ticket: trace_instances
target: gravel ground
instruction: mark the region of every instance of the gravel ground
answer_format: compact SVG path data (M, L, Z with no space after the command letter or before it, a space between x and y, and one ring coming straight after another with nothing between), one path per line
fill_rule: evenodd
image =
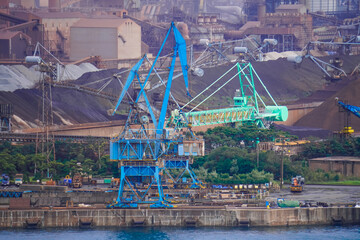
M304 191L300 193L290 193L289 185L285 185L281 191L270 194L270 198L283 198L296 200L303 201L307 200L319 202L336 203L348 203L360 201L360 186L340 186L318 185L304 185Z

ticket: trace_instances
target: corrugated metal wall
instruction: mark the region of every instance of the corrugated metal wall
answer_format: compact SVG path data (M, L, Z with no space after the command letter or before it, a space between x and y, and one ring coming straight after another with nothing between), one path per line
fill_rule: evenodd
M100 56L104 59L117 59L118 55L117 54L118 45L117 47L117 28L96 28L76 27L72 27L70 35L71 36L70 45L70 60L75 61L81 59L88 56Z
M307 7L310 12L315 12L319 11L326 12L333 12L338 10L337 0L307 0L306 3Z

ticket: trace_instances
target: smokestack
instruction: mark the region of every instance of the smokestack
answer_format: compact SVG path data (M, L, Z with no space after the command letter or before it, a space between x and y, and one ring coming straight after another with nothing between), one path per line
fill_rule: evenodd
M258 7L258 21L261 21L262 22L265 17L266 13L266 5L264 4L259 4Z
M61 0L49 0L49 12L60 12L61 8Z

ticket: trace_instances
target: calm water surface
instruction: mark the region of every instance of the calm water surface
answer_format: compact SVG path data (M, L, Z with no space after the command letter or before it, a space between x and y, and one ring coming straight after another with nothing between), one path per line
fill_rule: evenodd
M317 226L313 227L293 227L251 228L247 229L231 228L178 228L172 227L150 228L110 228L80 229L73 228L71 229L22 229L0 230L0 239L13 240L51 239L78 240L107 239L113 239L146 240L161 240L166 239L186 240L199 239L214 240L229 239L233 240L238 239L270 239L274 240L287 239L295 240L299 239L303 240L312 239L326 239L330 240L341 239L356 239L360 240L360 226Z

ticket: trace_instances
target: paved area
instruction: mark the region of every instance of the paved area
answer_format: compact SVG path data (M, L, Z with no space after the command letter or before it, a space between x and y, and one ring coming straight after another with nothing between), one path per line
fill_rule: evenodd
M352 203L360 201L360 186L340 186L318 185L304 185L304 191L300 193L294 193L290 192L289 185L284 185L282 190L270 194L269 199L274 200L278 198L283 198L302 201L306 201L325 202L329 204L342 203ZM118 188L108 188L108 185L104 185L92 186L84 185L83 188L79 189L84 191L89 190L103 190L101 191L109 190L118 191ZM19 191L20 189L14 186L10 186L8 187L0 187L0 191L1 190Z
M302 201L309 200L318 202L337 203L347 203L360 201L360 186L340 186L318 185L304 185L304 191L300 193L291 193L288 185L284 185L283 189L278 192L272 193L270 195L271 198L283 198L297 200Z

